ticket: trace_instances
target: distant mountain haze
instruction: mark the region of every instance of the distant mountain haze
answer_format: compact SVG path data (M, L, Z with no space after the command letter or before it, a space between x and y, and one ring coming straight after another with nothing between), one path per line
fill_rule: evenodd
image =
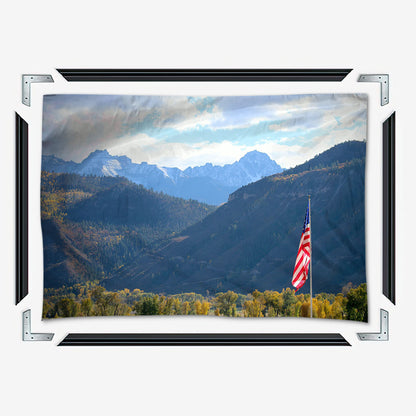
M156 191L160 191L172 196L195 200L209 204L218 205L227 201L229 194L240 187L256 181L263 177L282 172L282 168L266 154L256 151L251 151L234 163L221 166L216 166L208 163L203 166L189 167L184 170L174 167L162 167L144 162L138 164L133 162L126 156L111 156L107 150L96 150L80 163L76 163L72 161L65 161L52 155L43 155L42 160L42 170L50 172L63 173L75 173L81 175L108 176L122 176L137 184Z
M258 151L250 151L238 161L237 161L232 164L227 164L223 166L216 166L208 163L203 166L191 168L191 166L184 170L184 174L190 177L209 177L225 185L238 188L252 182L254 182L266 176L276 173L282 172L282 168L266 154Z

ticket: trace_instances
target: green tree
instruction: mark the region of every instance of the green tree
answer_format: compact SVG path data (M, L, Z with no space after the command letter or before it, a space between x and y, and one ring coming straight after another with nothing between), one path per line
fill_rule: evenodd
M351 320L361 321L368 322L367 290L365 283L360 285L356 288L349 291L346 297L347 298L346 307L346 319Z
M282 308L282 312L284 316L293 316L294 314L294 307L297 302L297 299L295 295L295 290L289 288L285 288L282 293L283 301Z
M219 311L219 313L225 316L236 316L236 302L238 298L238 294L232 291L228 291L225 293L221 292L217 294L215 300L215 304Z
M157 315L159 310L159 295L155 295L152 297L147 296L142 298L142 299L135 303L134 308L136 314L141 315Z
M43 302L43 306L42 317L45 318L49 317L48 314L49 313L52 311L52 306L48 301L44 300Z
M101 300L105 292L105 288L101 286L95 286L91 291L91 297L94 302L95 303L96 303L100 300Z
M89 297L81 300L81 311L84 316L88 316L92 315L93 303L92 299Z
M63 317L73 317L78 315L79 313L79 304L74 301L73 299L69 298L63 298L57 302L57 310L58 316Z
M270 316L278 316L281 312L283 308L283 297L279 292L275 291L265 291L263 294L264 299L266 308L267 308L267 315Z
M123 314L121 308L121 299L118 293L116 292L108 292L105 296L106 302L108 306L108 314L115 315L121 315Z

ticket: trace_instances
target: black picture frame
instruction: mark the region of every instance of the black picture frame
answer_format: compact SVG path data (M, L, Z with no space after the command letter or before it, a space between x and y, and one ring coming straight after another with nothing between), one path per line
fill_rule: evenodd
M17 113L15 113L15 128L16 164L16 232L16 267L15 294L15 304L17 305L28 293L28 207L28 135L29 127L27 122Z
M383 123L383 293L394 305L396 302L396 289L395 266L395 144L396 140L395 135L396 115L395 112Z
M129 333L73 333L67 335L59 344L59 346L315 346L350 346L350 344L342 335L335 333L220 333Z
M341 82L353 69L81 69L56 69L68 82Z
M56 69L69 82L202 82L341 82L353 69ZM70 333L57 345L62 346L206 346L241 346L245 345L258 346L348 346L352 345L339 333L193 333L188 334L168 333ZM16 113L16 142L20 142L16 150L16 232L18 242L16 249L16 263L20 265L16 272L16 304L28 293L28 261L27 240L28 226L27 215L28 211L27 148L28 126ZM383 127L383 137L387 137L383 162L383 234L385 237L383 247L383 258L389 253L388 260L383 265L383 293L394 299L394 242L390 238L394 231L395 211L391 199L394 194L394 141L395 117Z

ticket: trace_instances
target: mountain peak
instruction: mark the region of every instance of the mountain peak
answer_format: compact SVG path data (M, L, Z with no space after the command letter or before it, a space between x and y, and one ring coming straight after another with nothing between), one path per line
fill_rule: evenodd
M240 158L239 162L246 161L272 161L268 154L255 150L248 152L241 158Z
M248 152L247 152L245 156L250 155L264 155L269 156L266 153L258 151L259 150L253 150Z
M112 157L106 149L103 150L96 150L90 153L88 157L87 158L100 156L105 157Z

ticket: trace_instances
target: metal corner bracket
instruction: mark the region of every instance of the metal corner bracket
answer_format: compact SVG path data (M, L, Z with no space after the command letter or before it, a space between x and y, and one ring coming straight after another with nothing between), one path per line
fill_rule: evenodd
M47 83L54 82L52 76L48 74L42 75L29 74L26 74L22 75L22 103L28 106L32 105L31 104L31 84L34 83Z
M387 74L363 74L359 76L358 82L379 82L381 86L381 106L383 106L389 103L389 75Z
M53 333L32 333L31 330L31 310L29 309L23 312L23 341L51 341L54 335Z
M380 332L378 333L358 333L358 338L362 341L388 341L389 339L389 328L388 321L389 321L388 317L389 315L387 311L383 309L380 309Z

